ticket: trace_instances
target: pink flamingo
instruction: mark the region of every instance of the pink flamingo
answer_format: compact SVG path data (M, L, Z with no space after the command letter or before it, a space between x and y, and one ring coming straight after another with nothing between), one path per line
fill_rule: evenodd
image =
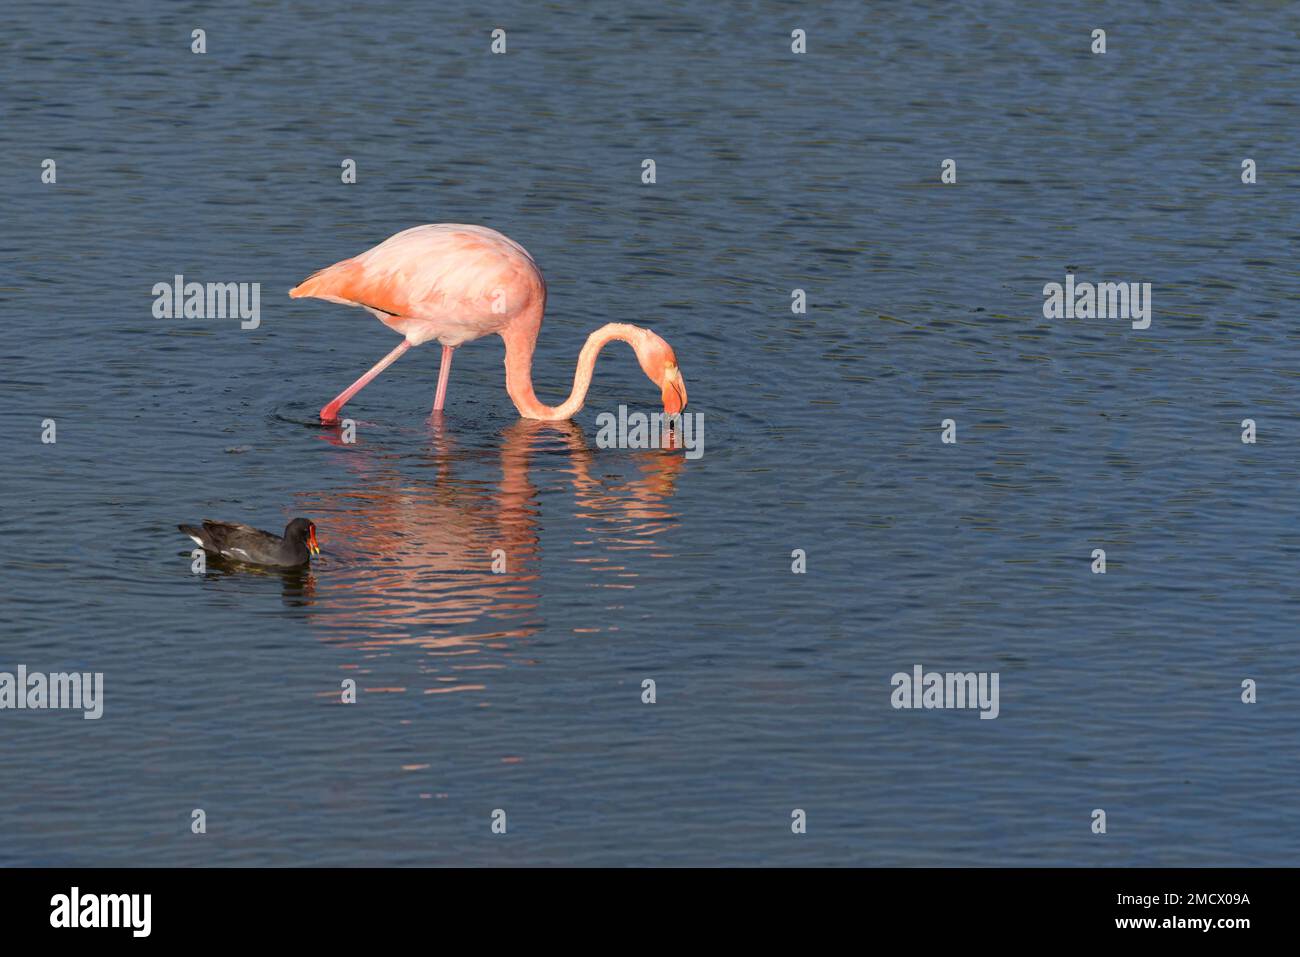
M686 388L671 347L651 330L628 324L608 323L590 334L579 355L572 392L560 406L547 406L534 395L530 366L544 313L546 286L538 267L523 246L484 226L433 223L404 230L364 253L320 270L289 292L292 297L311 297L366 308L385 324L405 337L399 345L319 411L322 422L334 423L342 406L409 348L436 339L443 347L433 412L444 408L453 350L462 344L492 333L500 334L505 344L506 389L522 418L545 420L568 420L582 408L599 351L610 341L621 340L631 345L644 372L659 387L666 415L675 415L687 404Z

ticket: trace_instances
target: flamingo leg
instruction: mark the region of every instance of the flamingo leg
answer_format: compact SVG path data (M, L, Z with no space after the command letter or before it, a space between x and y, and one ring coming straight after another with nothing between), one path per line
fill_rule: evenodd
M444 406L452 358L454 347L444 345L441 360L439 377L432 412L442 412Z
M342 406L400 356L410 347L410 343L404 339L399 345L335 398L320 410L320 418L323 423L332 423L337 421L338 413Z

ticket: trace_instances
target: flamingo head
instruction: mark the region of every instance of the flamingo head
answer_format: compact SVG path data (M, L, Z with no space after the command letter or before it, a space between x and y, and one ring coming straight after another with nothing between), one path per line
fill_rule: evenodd
M639 362L644 372L660 389L665 412L669 416L677 415L687 405L687 394L685 384L672 347L653 331L645 329L640 347L636 351Z

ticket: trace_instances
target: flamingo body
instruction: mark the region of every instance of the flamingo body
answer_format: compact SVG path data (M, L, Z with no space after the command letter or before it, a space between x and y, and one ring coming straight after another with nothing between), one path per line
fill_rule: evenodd
M545 299L545 281L530 254L516 242L487 227L458 224L430 224L404 230L358 256L340 262L319 271L289 292L292 297L312 297L365 308L415 346L434 340L451 348L502 330L524 309Z

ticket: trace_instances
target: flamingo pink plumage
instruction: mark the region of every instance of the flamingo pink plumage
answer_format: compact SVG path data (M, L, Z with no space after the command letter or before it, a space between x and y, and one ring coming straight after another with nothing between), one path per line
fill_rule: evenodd
M319 271L290 291L292 297L312 297L365 308L404 337L403 342L320 411L322 422L335 422L343 405L409 348L436 339L444 346L433 412L443 410L453 350L466 342L497 332L505 343L506 388L521 417L556 421L570 418L582 408L599 351L610 341L621 340L631 345L645 374L659 387L666 414L675 415L686 405L686 389L672 348L651 330L628 324L610 323L591 333L579 355L572 392L560 406L550 407L538 400L532 386L531 363L545 308L546 286L538 267L525 248L501 234L483 226L433 223L404 230L365 252Z

